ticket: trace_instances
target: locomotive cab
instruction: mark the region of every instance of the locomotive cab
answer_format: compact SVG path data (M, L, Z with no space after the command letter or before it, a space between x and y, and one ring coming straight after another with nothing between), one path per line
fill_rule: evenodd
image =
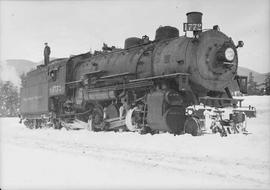
M54 60L53 63L49 64L48 67L48 75L49 81L48 79L49 85L49 97L52 97L61 95L65 95L65 91L66 75L66 65L67 59L56 59L58 60Z

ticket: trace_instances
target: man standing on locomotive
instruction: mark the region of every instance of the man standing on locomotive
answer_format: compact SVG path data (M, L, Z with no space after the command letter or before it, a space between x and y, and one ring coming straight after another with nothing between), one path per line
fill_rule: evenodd
M49 45L48 47L48 43L45 43L44 54L44 64L47 65L49 64L49 58L51 51Z

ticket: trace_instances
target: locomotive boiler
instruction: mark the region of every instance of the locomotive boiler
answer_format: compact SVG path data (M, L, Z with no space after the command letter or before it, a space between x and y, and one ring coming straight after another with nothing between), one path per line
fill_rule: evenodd
M246 89L246 77L237 76L238 58L237 49L243 46L243 42L234 43L231 38L220 31L217 25L212 29L202 30L202 12L189 12L187 16L187 23L183 23L185 36L179 36L179 31L176 27L167 26L159 27L156 31L155 39L151 41L148 36L127 38L123 49L108 46L104 44L102 51L89 52L68 58L58 59L50 62L49 66L41 66L27 75L23 83L22 91L21 112L28 126L37 127L50 123L57 128L64 126L70 128L76 119L85 122L90 121L94 131L118 129L143 132L154 132L164 131L176 134L181 134L191 130L193 134L199 134L200 126L197 118L186 114L186 107L200 103L200 98L207 97L212 100L208 103L214 106L234 105L234 101L228 87L235 79L243 93Z

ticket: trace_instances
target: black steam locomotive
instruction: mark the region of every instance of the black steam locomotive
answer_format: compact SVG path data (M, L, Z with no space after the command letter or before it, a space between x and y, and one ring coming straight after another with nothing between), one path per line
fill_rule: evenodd
M179 29L169 26L159 27L156 31L155 40L151 41L146 35L141 38L134 37L126 39L124 49L109 47L105 44L102 51L90 52L66 58L53 60L47 66L43 65L38 66L36 70L29 72L23 82L21 93L21 114L27 126L33 128L51 125L56 128L72 126L75 121L91 122L92 129L96 131L103 130L114 130L119 129L133 131L148 132L165 131L176 134L186 133L187 129L199 130L200 126L197 118L186 114L186 108L191 105L199 104L201 98L207 97L209 105L216 107L235 104L228 87L235 79L239 85L241 92L246 93L246 77L237 76L238 59L237 48L242 47L244 42L239 41L237 45L226 35L220 31L217 25L212 29L202 30L202 12L189 12L187 16L187 21L184 25L185 36L179 36Z

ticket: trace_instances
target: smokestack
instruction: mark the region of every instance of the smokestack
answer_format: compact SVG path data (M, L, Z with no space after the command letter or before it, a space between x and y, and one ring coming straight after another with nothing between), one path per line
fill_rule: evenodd
M199 38L199 34L202 30L202 15L204 15L200 12L190 12L186 14L187 16L187 23L184 23L184 32L186 32L186 36L188 31L192 31L193 33L193 38L194 36L197 40Z
M200 12L190 12L186 14L187 16L187 23L194 24L202 24L202 15L204 15Z

